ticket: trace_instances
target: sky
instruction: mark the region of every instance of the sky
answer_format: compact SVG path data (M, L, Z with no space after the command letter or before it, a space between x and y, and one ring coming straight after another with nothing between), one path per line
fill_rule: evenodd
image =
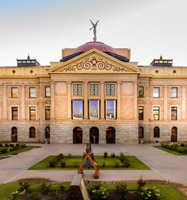
M97 40L105 43L115 48L131 48L131 61L140 63L138 65L149 65L154 58L159 58L161 54L165 58L173 59L174 65L179 66L187 66L187 10L187 0L29 0L0 0L0 66L16 66L16 59L25 59L29 53L31 58L35 58L39 61L41 65L49 65L51 61L60 61L62 48L75 48L85 43L93 40L93 32L89 30L91 26L89 19L91 19L95 22L100 19L97 29Z

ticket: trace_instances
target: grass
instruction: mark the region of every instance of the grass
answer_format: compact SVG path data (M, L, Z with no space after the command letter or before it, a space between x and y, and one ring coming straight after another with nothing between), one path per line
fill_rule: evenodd
M179 156L184 155L182 156L186 155L187 155L187 154L183 154L179 152L173 151L165 148L161 146L154 146L155 148L165 151L174 155L181 155Z
M102 156L95 156L95 160L96 160L100 170L109 170L113 169L122 170L147 170L151 169L147 166L137 158L134 156L127 156L127 157L130 162L130 167L127 168L123 167L118 158L113 158L107 157L109 158L105 158ZM62 168L60 168L60 163L54 168L50 168L49 166L49 162L53 160L55 156L48 156L48 157L28 169L31 170L77 170L83 158L81 157L83 156L64 157L64 161L66 162L66 167ZM120 163L119 167L115 167L116 162L118 162ZM103 163L105 163L105 167L103 169ZM84 168L82 169L86 169L88 168Z
M152 189L155 185L160 191L160 199L163 200L186 200L186 198L170 185L162 184L150 184L145 186ZM6 200L7 198L11 193L19 188L19 184L17 183L12 183L10 184L0 185L0 199L2 200ZM115 190L116 186L115 184L103 184L102 186L108 190ZM127 184L127 189L130 190L137 190L137 184ZM41 184L31 184L30 189L33 190L38 190ZM58 187L61 185L63 185L67 191L69 187L69 184L52 184L52 187ZM93 186L92 184L88 184L86 185L87 189L93 188L91 187Z
M15 155L22 152L27 151L28 151L34 148L39 148L35 146L26 146L26 147L13 151L7 153L1 154L0 153L0 157L2 156L5 157L3 156ZM5 147L4 147L2 148L7 148Z

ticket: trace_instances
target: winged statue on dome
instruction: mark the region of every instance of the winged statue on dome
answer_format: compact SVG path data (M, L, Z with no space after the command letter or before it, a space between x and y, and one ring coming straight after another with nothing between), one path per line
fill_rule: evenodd
M98 22L101 20L99 20L95 23L94 24L90 18L90 22L92 23L92 28L90 28L91 31L93 29L94 38L93 36L93 39L95 43L97 38L96 35L96 28L98 24Z

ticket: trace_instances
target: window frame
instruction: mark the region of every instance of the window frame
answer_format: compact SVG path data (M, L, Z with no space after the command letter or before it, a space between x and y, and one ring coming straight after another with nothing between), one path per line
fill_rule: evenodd
M144 96L144 90L144 86L138 86L138 96L139 98L143 98ZM140 88L142 88L143 90L143 94L141 96L140 93Z
M171 87L171 97L173 99L174 98L178 98L178 87ZM176 92L174 93L172 91L172 89L176 89ZM176 94L174 97L172 94Z
M45 86L45 95L46 98L50 98L51 97L51 93L50 86ZM48 93L46 89L49 88L49 92ZM49 94L49 95L46 94L50 93Z
M153 119L155 121L159 121L160 119L160 106L153 106ZM158 119L157 120L154 116L157 115L158 115ZM158 114L154 114L154 112L155 112L158 111ZM154 110L156 108L158 108L158 110Z
M48 121L50 120L50 106L45 106L45 120ZM49 111L49 116L47 115L47 111ZM48 109L47 110L47 108L48 108Z
M106 99L105 102L105 119L108 120L116 120L117 118L117 100L115 99ZM113 106L114 112L114 118L107 117L107 109L108 111L107 107L108 109L107 104L108 101L113 101L114 102Z
M160 138L160 127L156 126L153 128L153 137L156 138ZM158 132L155 132L155 129L158 128ZM158 137L157 135L158 133Z
M18 98L18 87L11 87L11 98L17 98ZM17 89L17 96L15 97L14 97L13 93L13 89Z
M174 121L178 120L178 107L176 106L171 106L171 110L170 108L171 114L171 120ZM171 113L174 111L176 111L176 114L174 115ZM176 110L172 110L172 108L176 108ZM177 117L174 119L173 116Z
M37 117L36 112L37 111L35 106L30 106L29 109L29 120L32 121L36 121ZM34 109L35 109L35 119L32 119L32 115L30 114L32 113L31 110Z
M11 108L11 112L12 116L11 114L11 120L16 121L18 121L18 107L16 106L12 106ZM17 112L17 115L14 114L14 112ZM15 120L14 117L17 116L17 118ZM15 109L16 107L17 111L13 110L14 109Z
M36 87L29 87L29 98L36 98L36 91ZM30 91L33 89L35 90L34 95L35 93L35 96L30 95L34 93Z
M138 118L139 120L144 120L144 106L140 106L138 107ZM142 115L140 115L141 113L140 112L141 109L143 112L142 112ZM140 116L142 116L142 118ZM142 109L139 108L142 108ZM141 119L140 118L141 118Z
M160 98L160 87L153 87L153 93L153 98ZM158 96L154 95L157 94L157 93L155 93L154 89L155 91L155 89L159 89L158 90Z
M89 92L90 96L99 96L99 84L97 83L90 83L89 86ZM97 89L97 94L95 94L95 90L96 91L94 86L94 94L91 93L91 87L92 85L96 86L96 84L98 88Z
M83 84L81 83L73 83L72 85L73 87L72 88L73 92L72 90L73 96L82 96L83 94ZM78 87L80 84L81 88L81 94L78 94L78 89L79 91ZM77 94L74 93L74 89L75 85L77 85L77 89L76 92Z
M106 96L115 96L116 94L116 84L114 83L106 83L105 92L106 90ZM107 93L107 86L110 85L110 94ZM112 84L114 87L114 94L111 93L111 88Z

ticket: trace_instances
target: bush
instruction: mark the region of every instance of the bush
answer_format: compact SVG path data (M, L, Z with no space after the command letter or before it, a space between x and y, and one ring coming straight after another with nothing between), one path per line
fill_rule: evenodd
M120 167L120 161L118 159L115 163L115 167L118 168Z
M48 195L51 189L51 185L43 183L39 188L39 191L42 193L40 194Z
M120 200L125 200L127 195L128 195L128 191L126 185L117 185L116 188L116 193L119 194L120 198Z
M105 162L104 164L103 162L102 167L105 168L106 166Z
M64 156L61 152L60 154L59 154L53 158L53 160L49 162L49 167L53 168L54 167L56 166L59 161L60 163L60 160L62 160Z
M39 194L38 191L32 191L32 193L30 195L29 200L40 200L41 199Z
M108 157L108 153L106 152L104 152L104 158L107 158Z
M145 185L146 183L147 182L143 181L142 176L141 176L137 183L138 185L138 189L140 192Z
M0 147L2 147L3 146L0 142Z
M72 154L68 154L68 156L66 157L72 158L73 157Z
M92 190L92 193L94 197L95 198L99 200L102 200L107 198L107 190L101 186L99 185L98 187L94 187L96 188Z
M64 161L62 161L60 165L61 168L64 168L66 166L66 162Z
M79 167L80 163L78 161L74 161L73 164L74 167Z
M112 153L111 156L111 158L115 158L116 157L115 153Z
M125 167L130 167L130 163L126 156L122 153L120 153L119 158L124 168Z
M25 191L23 190L27 191L29 189L30 185L27 181L25 182L20 182L19 184L20 186L19 191Z
M142 196L144 200L159 200L160 195L160 191L155 187L154 187L151 189L146 187L146 189L145 187L141 194L141 196Z

